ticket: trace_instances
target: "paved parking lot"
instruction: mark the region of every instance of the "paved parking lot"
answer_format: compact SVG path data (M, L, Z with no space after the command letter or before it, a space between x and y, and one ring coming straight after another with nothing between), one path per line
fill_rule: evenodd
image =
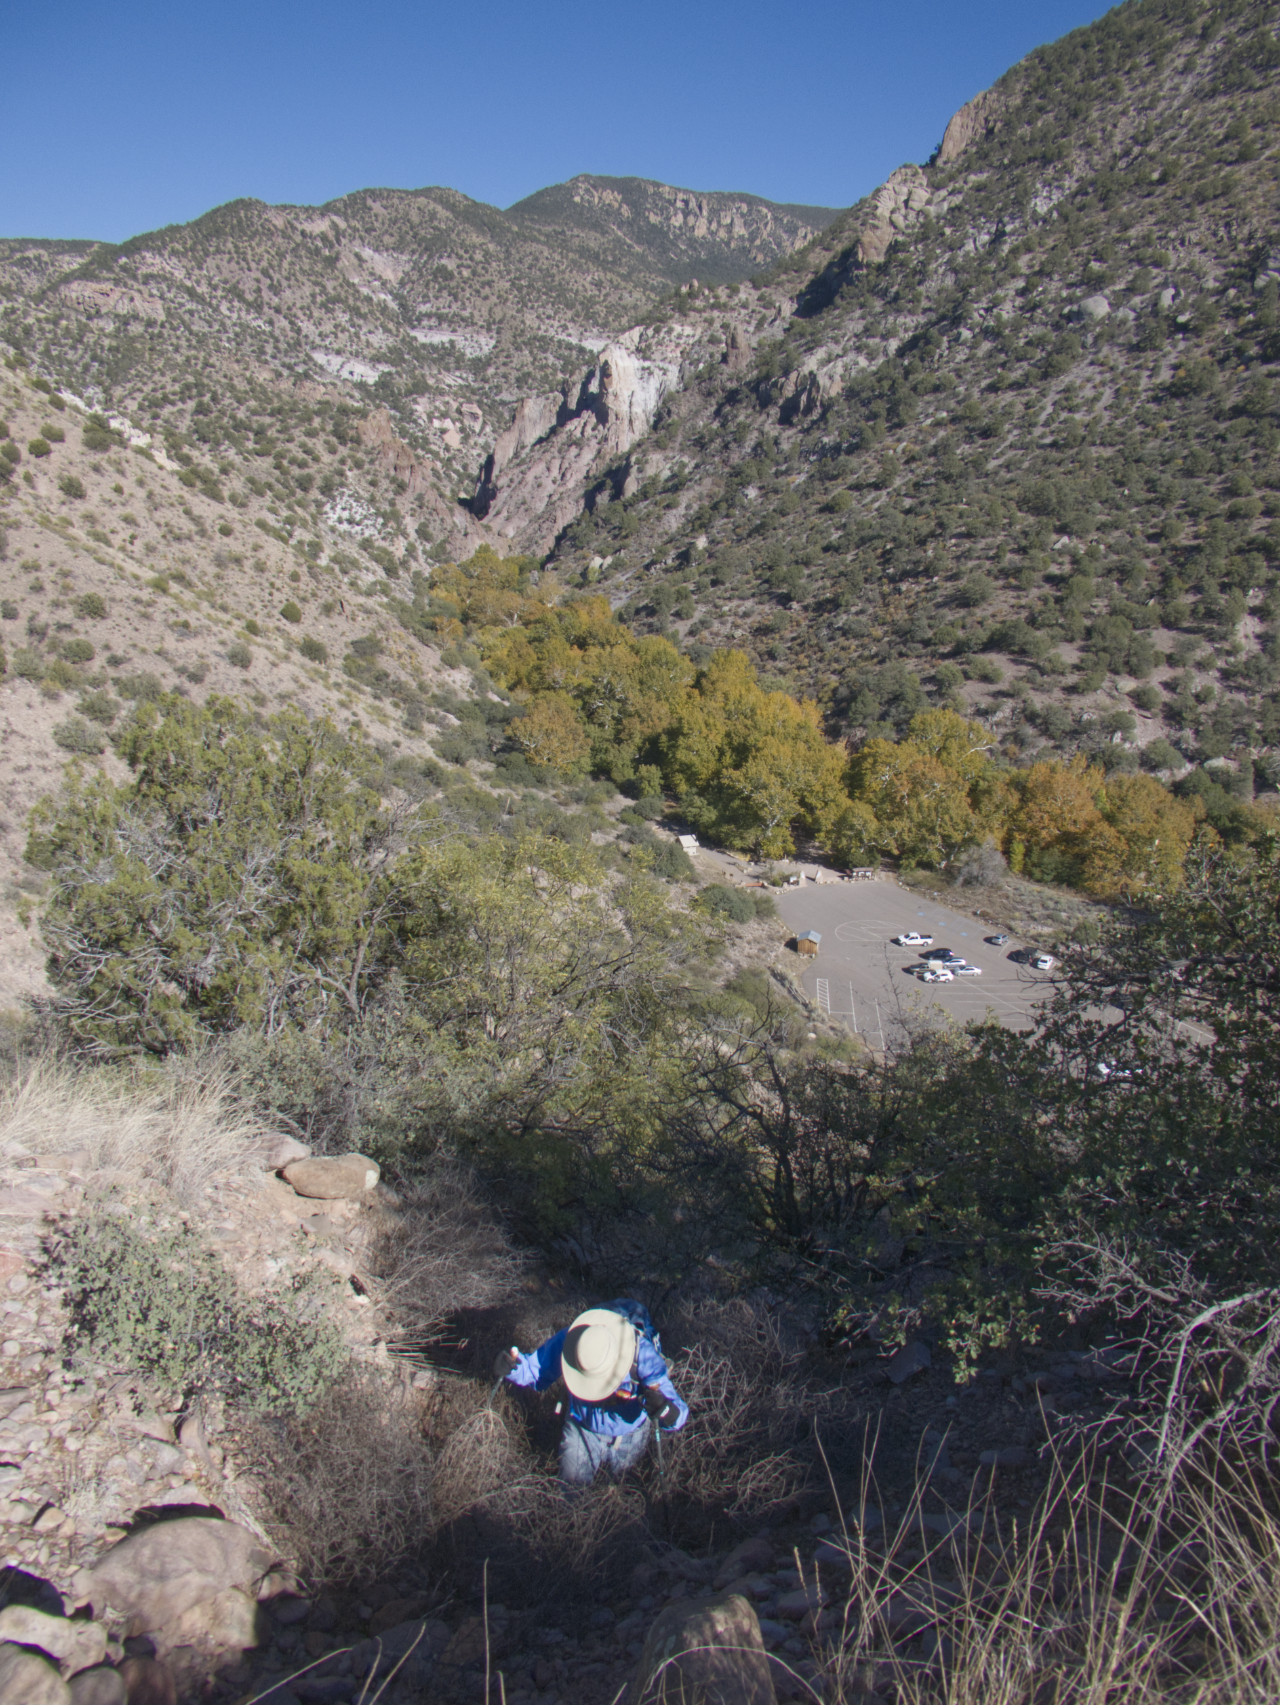
M1003 947L990 946L983 938L995 929L928 901L888 880L813 885L779 891L775 896L780 914L792 933L813 929L822 936L818 957L797 959L795 967L808 996L834 1019L845 1021L873 1048L893 1052L909 1012L934 1005L963 1024L991 1014L1011 1029L1030 1028L1034 1004L1050 993L1050 978L1009 957L1024 950L1025 944L1012 937ZM912 970L921 963L917 950L894 946L890 937L910 930L933 935L935 947L948 947L983 970L980 977L958 977L948 984L924 984Z

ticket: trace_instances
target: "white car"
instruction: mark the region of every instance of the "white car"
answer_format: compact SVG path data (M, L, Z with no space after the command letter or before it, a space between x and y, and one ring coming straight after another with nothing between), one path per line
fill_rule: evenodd
M928 983L948 983L954 980L955 973L945 966L932 965L921 972L921 981Z
M933 942L933 936L918 933L913 931L906 931L892 938L894 944L905 947L918 947L931 946Z
M1053 955L1046 952L1039 952L1032 955L1030 961L1032 968L1043 971L1050 971L1056 966L1057 962Z
M956 975L979 976L983 973L980 967L971 964L963 963L953 966Z

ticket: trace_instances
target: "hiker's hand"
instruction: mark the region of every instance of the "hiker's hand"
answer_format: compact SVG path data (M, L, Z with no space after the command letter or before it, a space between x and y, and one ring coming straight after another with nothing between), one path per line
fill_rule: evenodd
M661 1426L669 1426L676 1416L675 1406L658 1389L646 1388L644 1398L645 1409L652 1421Z
M502 1350L496 1357L493 1366L494 1379L506 1379L518 1364L518 1354L513 1350Z

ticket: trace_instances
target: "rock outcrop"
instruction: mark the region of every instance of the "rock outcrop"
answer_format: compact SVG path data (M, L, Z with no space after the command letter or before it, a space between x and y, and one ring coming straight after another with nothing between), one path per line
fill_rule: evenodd
M938 165L946 165L958 158L973 142L993 130L1002 115L1004 102L998 91L991 89L982 92L959 109L948 122L937 157Z
M776 1694L756 1612L746 1598L737 1593L726 1593L693 1606L681 1603L671 1605L659 1615L651 1627L627 1697L628 1705L676 1705L676 1701L697 1700L704 1705L774 1705Z

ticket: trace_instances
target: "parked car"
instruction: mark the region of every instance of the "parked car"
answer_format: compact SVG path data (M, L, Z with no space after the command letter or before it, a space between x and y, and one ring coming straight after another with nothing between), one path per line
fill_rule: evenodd
M974 976L980 976L982 973L981 967L963 962L954 966L955 973L959 975Z
M1032 955L1030 961L1032 968L1043 971L1049 971L1056 967L1057 961L1054 956L1047 952L1037 952Z
M1133 1069L1122 1066L1115 1061L1103 1058L1095 1061L1090 1069L1090 1077L1097 1082L1122 1081L1130 1080L1135 1075Z
M965 963L964 958L948 948L935 949L925 956L934 964L948 964L954 967Z
M916 947L931 946L934 938L930 935L923 934L913 931L906 931L892 938L893 944L905 947Z
M1007 944L1010 938L1006 933L998 933L985 938L988 944L996 946L1003 946Z
M954 972L945 965L929 965L921 971L921 981L928 983L948 983L954 980Z

